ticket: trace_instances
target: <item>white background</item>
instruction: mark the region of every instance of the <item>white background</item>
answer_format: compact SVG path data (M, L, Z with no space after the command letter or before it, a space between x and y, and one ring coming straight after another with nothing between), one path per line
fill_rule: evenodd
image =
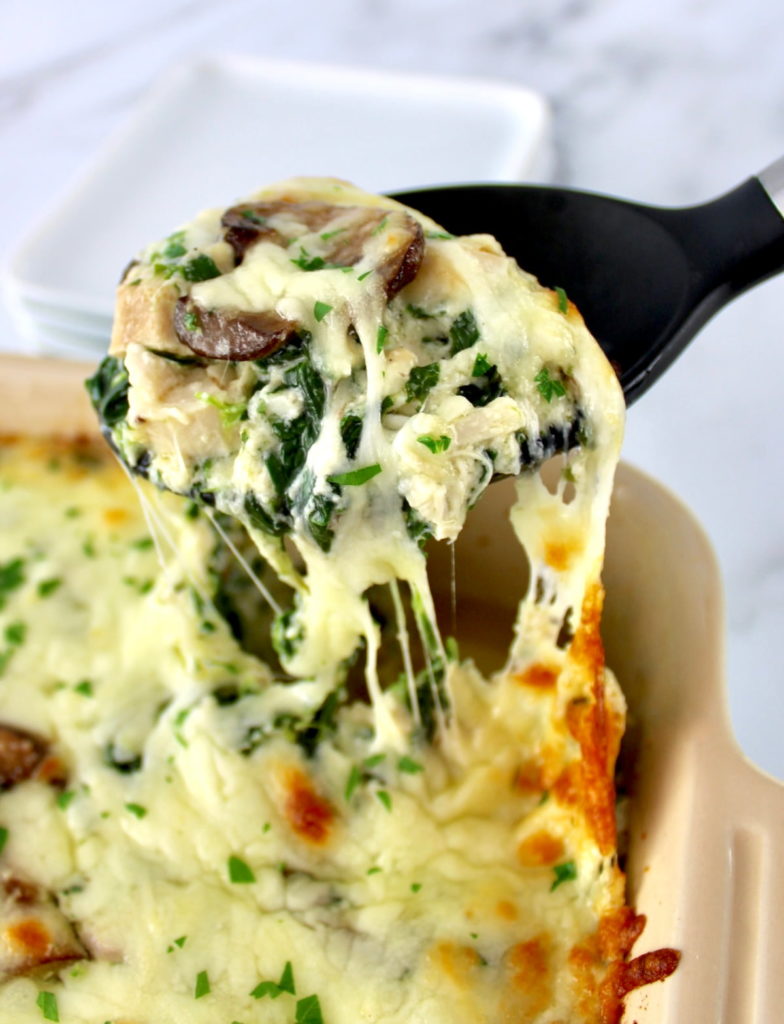
M43 208L50 205L126 117L155 77L181 59L219 51L357 65L368 68L481 76L529 86L544 93L553 106L556 160L554 178L559 182L671 206L699 201L724 191L784 153L784 6L777 0L663 0L644 5L626 0L387 0L253 3L246 0L135 0L130 5L84 0L0 0L0 253L7 254ZM726 584L728 625L728 685L732 718L741 746L760 766L784 779L784 672L784 534L782 512L784 457L779 441L784 383L784 277L756 289L717 317L667 375L630 411L625 456L673 489L696 513L717 549ZM2 347L21 345L6 310L0 309ZM411 153L413 185L417 154Z

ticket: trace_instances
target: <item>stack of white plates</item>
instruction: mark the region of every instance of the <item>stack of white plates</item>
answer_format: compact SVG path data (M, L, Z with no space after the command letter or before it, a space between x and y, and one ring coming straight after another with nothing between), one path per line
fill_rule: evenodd
M219 56L182 65L155 86L125 128L104 149L74 188L19 245L4 271L4 291L19 330L34 352L90 358L105 350L110 332L114 287L127 263L144 244L166 235L204 207L225 204L276 180L296 175L337 175L372 191L392 191L450 182L546 179L549 168L549 112L541 96L518 86L472 79L406 75L319 65L258 61L243 57Z

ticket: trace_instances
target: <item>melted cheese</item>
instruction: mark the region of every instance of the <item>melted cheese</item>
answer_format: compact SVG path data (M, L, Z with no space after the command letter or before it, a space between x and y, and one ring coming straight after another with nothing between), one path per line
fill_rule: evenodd
M0 626L5 632L0 721L46 741L65 768L65 785L30 776L0 796L4 869L53 896L87 952L47 981L19 975L0 984L0 1020L40 1021L39 991L52 993L63 1023L311 1022L315 995L324 1022L572 1022L613 1020L623 992L618 973L635 935L615 854L612 770L623 725L623 698L602 660L598 631L603 530L622 420L620 389L576 311L522 272L485 236L456 240L414 213L427 237L418 273L390 298L380 275L408 222L375 218L357 260L304 270L359 208L397 212L401 208L338 183L301 181L261 195L293 204L271 218L274 230L292 245L257 240L236 267L215 212L145 253L122 287L112 357L90 385L111 441L129 466L165 488L208 502L206 507L146 487L142 506L119 470L91 451L9 444L2 457L0 581L5 580ZM452 540L493 473L519 475L512 522L532 566L506 668L488 680L441 639L418 533ZM273 314L298 332L272 356L242 361L194 356L172 327L178 299L205 315ZM278 614L272 630L280 663L253 655L231 634L225 588L238 608L253 603L231 575L217 528L244 561ZM326 200L349 209L307 234L296 204ZM578 429L581 440L555 485L536 471L549 450L571 448ZM210 506L244 521L270 567L262 568L240 536ZM194 282L181 269L195 254L210 258L216 277ZM280 467L304 431L308 441L282 487ZM382 683L398 639L402 650L400 683ZM361 655L368 700L353 698L359 680L347 664ZM12 943L16 909L0 920L5 944ZM425 390L416 371L436 365L439 375ZM386 594L388 626L380 624L378 592ZM270 628L256 608L256 638Z

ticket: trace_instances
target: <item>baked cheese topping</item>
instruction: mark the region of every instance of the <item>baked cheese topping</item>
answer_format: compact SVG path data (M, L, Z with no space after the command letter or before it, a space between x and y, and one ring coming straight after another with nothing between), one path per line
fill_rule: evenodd
M675 957L652 953L636 974L624 960L643 923L625 905L616 854L612 773L624 716L623 698L602 660L599 633L603 531L622 423L622 398L613 374L568 299L539 286L485 236L454 238L413 211L334 181L297 180L259 194L227 211L208 213L144 253L121 284L112 353L88 385L107 434L126 466L173 496L127 477L103 455L79 446L9 443L1 456L0 667L0 837L5 899L0 915L0 1020L127 1024L199 1022L537 1022L613 1021L628 988L672 971ZM517 476L512 522L531 565L507 665L488 680L441 635L422 546L427 537L453 541L484 488L498 475ZM544 479L539 466L558 452L556 479Z

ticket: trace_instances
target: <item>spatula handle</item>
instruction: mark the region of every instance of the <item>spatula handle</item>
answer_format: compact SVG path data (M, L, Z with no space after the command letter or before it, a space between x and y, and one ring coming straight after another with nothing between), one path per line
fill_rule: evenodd
M769 165L757 175L758 180L780 213L784 218L784 156Z

